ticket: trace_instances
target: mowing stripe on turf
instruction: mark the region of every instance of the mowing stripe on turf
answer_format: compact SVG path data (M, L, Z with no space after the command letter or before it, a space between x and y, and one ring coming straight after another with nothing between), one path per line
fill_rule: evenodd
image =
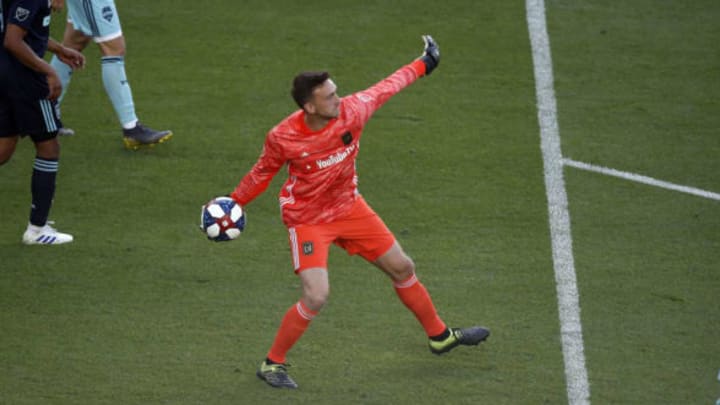
M567 158L563 158L563 163L568 166L583 170L594 172L621 178L632 181L662 188L681 192L719 201L720 201L720 194L691 187L676 184L633 173L625 172L610 168L590 164L577 161Z
M546 190L558 305L567 390L568 402L572 404L590 404L590 393L585 360L578 292L576 279L566 190L563 175L563 165L558 126L551 55L545 15L544 0L526 0L527 22L532 49L538 113Z

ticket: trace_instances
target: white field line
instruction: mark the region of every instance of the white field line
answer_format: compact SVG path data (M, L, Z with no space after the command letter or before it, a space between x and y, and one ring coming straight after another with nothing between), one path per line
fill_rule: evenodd
M567 395L569 404L590 404L590 392L585 360L579 301L572 245L567 197L563 174L563 163L560 142L550 47L546 24L544 0L526 0L527 24L531 41L541 142L551 238L562 346L565 370Z
M720 194L691 187L676 184L633 173L625 172L613 169L581 162L567 158L562 160L565 165L579 169L603 174L621 178L632 181L662 188L677 191L702 197L709 199L720 201Z

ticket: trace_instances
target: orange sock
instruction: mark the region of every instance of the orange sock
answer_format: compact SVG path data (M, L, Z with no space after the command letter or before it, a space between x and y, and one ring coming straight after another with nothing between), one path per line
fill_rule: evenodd
M309 325L311 321L318 313L309 309L300 300L289 308L283 318L272 345L266 357L275 363L285 363L287 353L291 348L301 337Z
M403 281L394 283L394 287L397 294L406 307L411 311L422 325L425 331L428 336L435 336L439 335L445 331L446 327L445 323L439 317L429 294L423 284L417 278L415 274Z

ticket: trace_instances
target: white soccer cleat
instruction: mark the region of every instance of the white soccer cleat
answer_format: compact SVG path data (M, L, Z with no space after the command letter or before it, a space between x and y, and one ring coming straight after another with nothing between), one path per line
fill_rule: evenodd
M23 243L29 245L49 245L69 243L73 241L73 236L69 234L58 232L54 227L50 226L53 222L48 221L44 226L40 227L29 224L23 236Z

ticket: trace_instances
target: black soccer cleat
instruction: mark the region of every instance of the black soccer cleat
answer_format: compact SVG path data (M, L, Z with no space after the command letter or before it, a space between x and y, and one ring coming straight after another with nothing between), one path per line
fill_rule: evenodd
M439 355L448 352L459 345L467 345L474 346L484 341L490 336L490 330L479 326L464 328L450 328L450 335L444 341L436 341L430 340L429 345L430 351L434 354Z
M283 364L269 363L267 361L263 361L257 371L256 374L260 379L264 381L269 385L276 388L281 388L296 389L298 386L287 373L287 365Z
M143 147L152 147L157 144L165 142L173 135L171 131L167 130L161 131L157 131L145 126L138 122L134 128L130 129L123 129L123 138L126 149L136 150Z

